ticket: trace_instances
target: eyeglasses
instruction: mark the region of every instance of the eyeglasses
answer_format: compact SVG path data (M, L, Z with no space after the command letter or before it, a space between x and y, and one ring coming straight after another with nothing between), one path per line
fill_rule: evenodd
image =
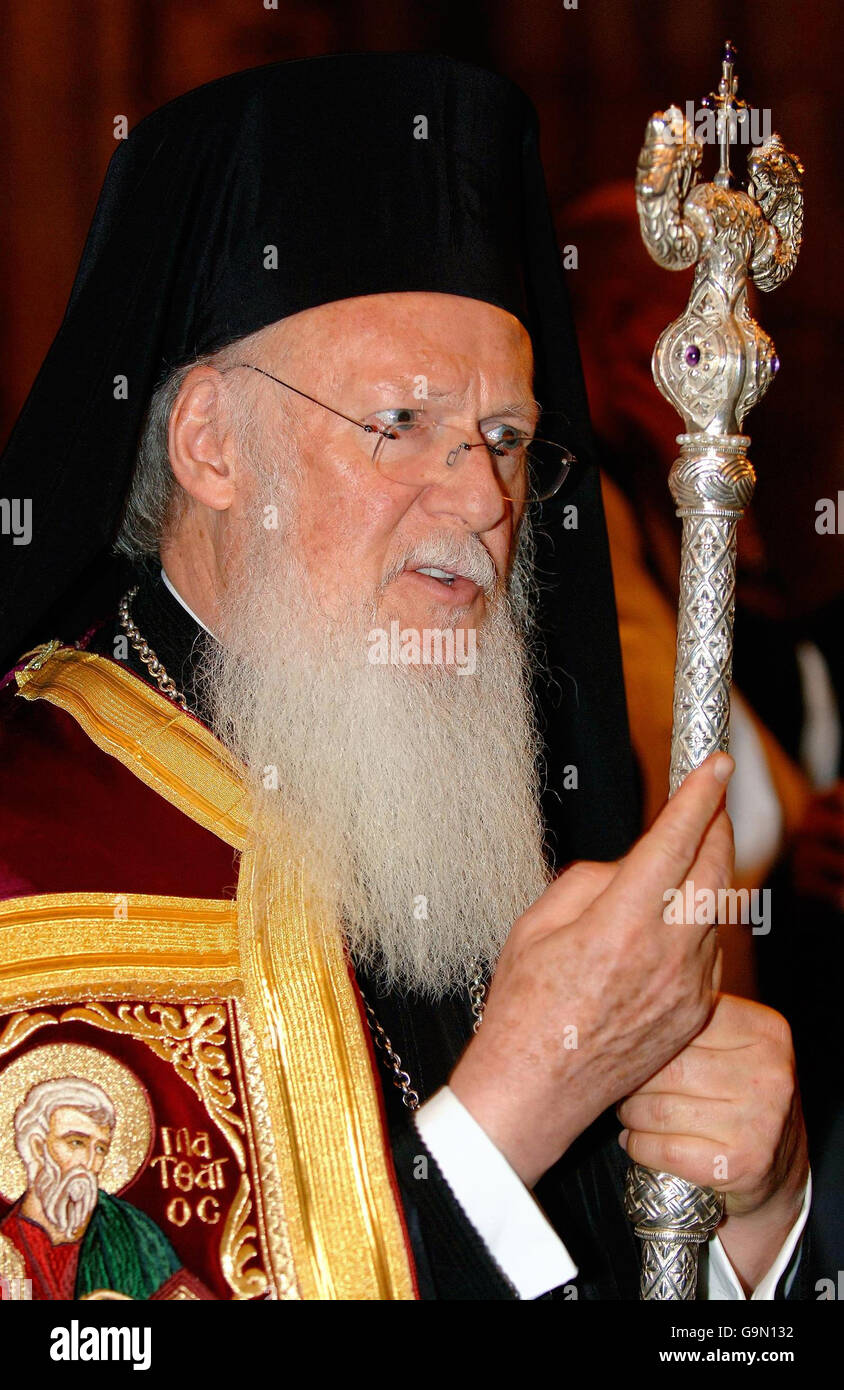
M443 467L452 470L474 449L486 449L505 500L522 505L547 501L560 490L576 458L562 445L550 439L539 439L502 420L481 421L483 439L473 444L465 440L466 431L440 419L436 411L402 407L379 410L359 421L250 363L233 363L232 367L246 368L260 374L373 436L372 462L381 475L400 484L420 488L440 481Z

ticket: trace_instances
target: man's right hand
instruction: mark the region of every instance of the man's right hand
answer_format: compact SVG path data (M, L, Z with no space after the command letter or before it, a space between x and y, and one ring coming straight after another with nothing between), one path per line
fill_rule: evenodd
M734 765L727 754L711 755L686 781L626 857L617 863L577 862L562 873L514 925L500 957L490 989L482 1027L466 1049L448 1084L528 1186L532 1186L602 1111L635 1090L690 1042L707 1022L719 985L720 959L714 923L665 923L665 891L692 883L694 892L728 888L733 872L733 832L724 807L726 784Z

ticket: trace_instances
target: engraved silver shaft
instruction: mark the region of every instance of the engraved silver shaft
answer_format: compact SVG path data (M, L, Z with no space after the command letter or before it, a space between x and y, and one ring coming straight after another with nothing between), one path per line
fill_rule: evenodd
M670 793L674 793L688 774L713 751L728 749L733 637L737 525L753 492L756 477L745 451L751 440L744 435L714 437L703 434L679 435L681 454L672 467L668 483L683 522L671 754Z
M754 491L755 475L746 453L751 439L740 432L744 417L767 389L780 366L771 340L751 316L747 300L748 277L762 290L772 289L791 273L799 251L802 229L802 166L775 135L750 154L748 192L733 189L722 128L721 166L712 183L698 181L703 150L678 108L672 107L651 117L637 165L636 198L643 238L652 258L668 269L696 268L686 311L660 335L652 360L655 383L684 419L687 433L678 436L679 453L668 480L683 525L671 759L670 793L713 751L728 748L732 666L737 524ZM646 1300L690 1300L696 1297L699 1249L722 1220L724 1195L634 1163L628 1171L625 1198L626 1211L642 1244L641 1299ZM724 113L736 104L735 49L726 44L720 91L709 98Z

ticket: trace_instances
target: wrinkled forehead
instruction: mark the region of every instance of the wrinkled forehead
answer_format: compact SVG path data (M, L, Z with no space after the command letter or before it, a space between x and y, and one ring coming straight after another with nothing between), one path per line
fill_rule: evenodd
M266 341L271 352L276 349L288 359L318 365L338 378L347 379L364 368L369 372L443 377L438 386L447 386L449 376L462 387L469 374L490 378L519 378L529 383L534 372L531 340L521 321L500 306L484 301L449 294L407 291L364 296L326 303L283 319L266 330Z

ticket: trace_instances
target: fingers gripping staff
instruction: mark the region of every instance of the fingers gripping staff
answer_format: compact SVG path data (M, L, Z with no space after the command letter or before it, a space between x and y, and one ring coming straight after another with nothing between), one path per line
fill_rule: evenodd
M638 162L636 193L643 238L653 258L668 269L696 268L691 295L685 312L661 334L651 363L657 387L682 415L687 432L677 437L680 451L668 481L683 524L671 766L671 793L712 751L728 747L737 525L753 492L756 476L746 454L751 440L740 432L745 414L762 397L780 366L771 340L750 315L747 305L748 277L762 290L772 289L792 272L799 251L802 226L802 166L775 135L749 155L747 193L734 188L729 160L739 107L733 45L726 43L719 90L705 100L716 111L721 163L711 184L698 181L702 148L676 106L651 118ZM718 1225L724 1210L724 1196L664 1172L656 1172L633 1162L627 1175L626 1211L642 1241L641 1298L647 1300L689 1300L695 1298L699 1247Z

